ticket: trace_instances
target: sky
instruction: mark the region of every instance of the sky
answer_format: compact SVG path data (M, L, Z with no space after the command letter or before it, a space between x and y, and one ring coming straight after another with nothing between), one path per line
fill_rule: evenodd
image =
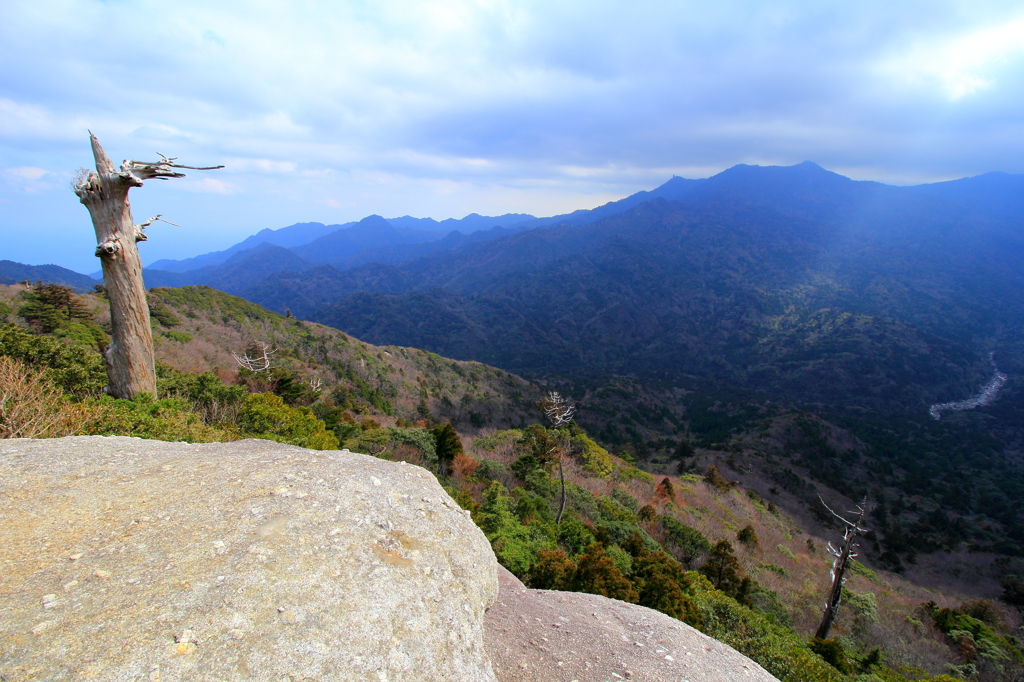
M309 221L343 223L371 215L445 218L515 212L546 216L596 206L663 183L673 176L706 177L737 164L791 165L808 159L851 178L914 185L998 171L1024 174L1024 4L1018 2L864 1L742 1L375 0L371 1L2 0L0 15L0 258L31 264L55 263L84 273L98 270L92 225L68 184L77 169L92 165L87 129L95 133L112 159L153 160L159 152L189 165L226 165L221 171L191 171L185 179L148 182L130 193L136 223L159 213L178 226L156 222L141 247L144 263L223 249L260 230Z

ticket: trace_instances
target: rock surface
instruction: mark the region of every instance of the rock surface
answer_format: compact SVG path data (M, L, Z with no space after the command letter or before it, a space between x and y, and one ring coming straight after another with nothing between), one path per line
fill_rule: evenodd
M728 646L701 633L682 622L650 609L597 595L528 589L511 573L499 568L500 591L498 599L486 616L485 639L499 682L615 682L623 680L638 682L779 682L776 678L752 661Z
M484 682L495 679L482 639L484 613L497 596L496 562L484 536L424 469L342 451L319 452L263 441L195 445L116 437L72 437L59 440L0 440L0 680L42 680L442 680Z

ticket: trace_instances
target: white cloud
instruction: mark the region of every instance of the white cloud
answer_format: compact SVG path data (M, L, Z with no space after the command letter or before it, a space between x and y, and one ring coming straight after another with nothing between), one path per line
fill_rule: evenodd
M85 130L95 131L112 158L149 158L158 151L192 165L226 164L224 170L136 190L132 202L189 215L190 224L226 231L277 227L301 220L346 221L372 213L447 216L515 211L543 214L597 205L678 176L705 176L739 162L792 163L809 160L882 178L944 178L995 170L1024 172L1024 90L1020 83L1024 21L1012 2L919 0L821 4L810 0L632 3L598 0L550 3L542 0L300 1L296 3L181 0L172 5L146 0L131 5L80 0L7 0L0 11L0 63L18 66L0 71L0 166L66 172L91 163ZM24 194L22 183L38 183L36 197L82 218L72 196L49 175L33 180L5 173L9 186ZM0 230L40 220L40 207L1 196Z
M16 177L26 180L33 181L38 180L49 173L47 170L34 167L18 167L7 169L6 172Z
M912 81L941 88L945 95L952 100L959 100L974 94L1003 85L1019 89L1021 83L1016 79L1006 82L1001 76L1007 66L1024 66L1024 16L1009 20L1001 20L993 24L980 27L971 27L968 31L938 40L922 40L910 50L883 64L884 69Z
M239 192L240 188L232 183L212 178L200 178L179 182L180 188L186 191L209 194L231 195Z

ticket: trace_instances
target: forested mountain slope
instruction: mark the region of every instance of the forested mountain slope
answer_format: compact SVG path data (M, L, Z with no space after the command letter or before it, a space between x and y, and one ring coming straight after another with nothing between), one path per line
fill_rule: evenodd
M204 442L262 438L320 450L344 448L428 467L485 533L500 563L534 588L591 592L656 609L740 650L785 682L950 682L954 680L1017 681L1024 666L1016 607L1024 602L1021 559L985 556L956 566L969 570L967 590L929 583L933 589L857 563L849 572L841 609L827 640L812 639L832 563L825 542L840 537L824 513L811 520L789 517L777 505L792 493L822 493L834 506L847 504L840 494L800 477L824 453L845 461L862 446L857 438L813 416L770 403L755 405L715 400L711 382L701 390L667 389L660 393L621 377L584 396L578 415L610 434L640 409L677 427L695 440L675 439L674 458L688 470L699 464L703 474L655 477L631 464L638 451L620 449L621 458L609 454L573 421L560 427L538 424L545 413L534 404L541 387L480 363L453 361L416 348L375 347L334 329L286 317L208 287L150 290L149 299L158 359L158 400L146 393L124 401L103 394L105 378L99 355L109 329L102 289L82 297L56 285L0 286L0 438L70 435L131 435L158 440ZM893 500L881 495L872 517L889 536L908 512L944 531L921 497ZM729 481L712 462L749 477L749 454L756 450L764 457L752 465L777 464L784 493ZM861 552L874 567L879 563L878 533L864 535ZM753 419L759 428L744 443L730 427ZM681 409L660 413L654 399ZM586 388L566 385L575 395Z
M601 415L602 424L589 423L608 445L628 449L651 468L669 467L678 437L720 448L720 462L734 477L780 491L778 500L811 508L819 484L849 495L912 499L883 513L880 550L898 567L919 554L971 546L1016 554L1024 543L1021 460L1024 417L1024 218L1024 177L995 174L912 189L852 181L808 163L788 168L737 167L686 189L672 201L657 198L591 224L547 227L397 265L368 265L342 272L328 267L302 273L281 272L246 290L245 296L279 310L286 308L372 341L408 344L554 381ZM850 435L856 445L841 451L809 427L774 441L775 421L796 413L816 415ZM994 375L990 357L1008 378L993 403L935 420L927 413L932 404L963 400L977 393Z

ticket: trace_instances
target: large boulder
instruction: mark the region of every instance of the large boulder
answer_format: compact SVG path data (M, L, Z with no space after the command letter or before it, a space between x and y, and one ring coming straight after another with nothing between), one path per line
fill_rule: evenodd
M497 596L496 562L484 536L424 469L341 451L314 451L263 441L195 445L116 437L72 437L59 440L0 440L0 678L6 682L43 679L152 680L458 680L485 682L495 679L483 644L483 614Z
M485 639L499 682L549 682L553 680L572 680L576 682L610 682L616 680L632 680L638 682L779 682L776 678L757 664L725 644L703 634L684 623L654 610L597 595L526 588L514 575L499 567L500 594L497 601L486 615Z

